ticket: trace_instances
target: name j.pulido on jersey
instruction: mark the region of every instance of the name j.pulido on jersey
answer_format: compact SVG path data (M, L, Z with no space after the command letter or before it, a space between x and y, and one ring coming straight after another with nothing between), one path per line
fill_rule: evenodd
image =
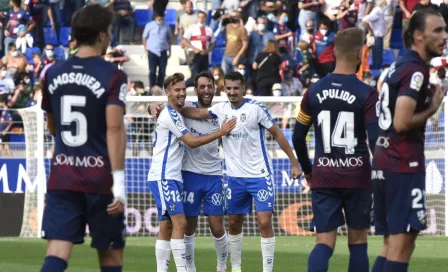
M342 100L348 103L348 104L352 104L356 99L356 96L346 91L337 89L330 89L326 90L322 90L320 93L315 94L321 104L324 101L329 98L334 99Z

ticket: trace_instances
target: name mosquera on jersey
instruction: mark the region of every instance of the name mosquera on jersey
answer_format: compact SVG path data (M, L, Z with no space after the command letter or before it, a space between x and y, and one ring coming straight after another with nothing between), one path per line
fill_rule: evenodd
M49 83L48 89L51 94L53 94L55 90L59 87L63 85L70 84L74 84L85 87L89 88L96 97L99 98L105 93L105 89L102 87L100 82L94 77L86 74L80 73L70 72L72 73L64 73L60 75L53 79L50 85Z

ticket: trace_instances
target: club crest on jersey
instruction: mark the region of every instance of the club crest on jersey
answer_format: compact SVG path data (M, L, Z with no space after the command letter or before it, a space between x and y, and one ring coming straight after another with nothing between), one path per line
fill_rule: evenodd
M171 204L170 207L170 211L174 211L175 209L175 205Z
M423 74L420 72L414 72L411 78L410 87L410 88L415 90L419 92L423 84L424 78Z
M247 115L244 113L240 115L240 121L242 122L246 122L247 118Z

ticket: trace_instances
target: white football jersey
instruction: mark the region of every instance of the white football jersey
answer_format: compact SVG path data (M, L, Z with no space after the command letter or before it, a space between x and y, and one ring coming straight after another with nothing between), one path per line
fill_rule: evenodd
M209 108L209 112L213 117L217 118L220 124L227 119L237 118L237 124L230 134L222 138L227 175L233 177L243 177L250 178L263 177L272 174L272 163L266 148L265 141L265 129L269 129L274 125L275 121L271 116L267 108L260 102L250 99L246 99L244 103L238 108L232 109L230 102L223 102L216 104Z
M199 174L208 175L222 175L222 160L219 154L219 144L218 139L208 144L199 147L193 148L186 146L186 148L183 160L182 170L188 171ZM210 134L219 130L220 127L216 119L200 120L185 118L184 120L186 126L194 136L200 136ZM197 102L187 102L186 100L184 107L197 107Z
M189 131L185 125L182 116L174 108L169 105L167 105L161 112L157 120L156 128L154 134L153 155L148 176L148 181L168 180L183 181L181 173L182 162L185 150L184 143L179 138L188 133Z

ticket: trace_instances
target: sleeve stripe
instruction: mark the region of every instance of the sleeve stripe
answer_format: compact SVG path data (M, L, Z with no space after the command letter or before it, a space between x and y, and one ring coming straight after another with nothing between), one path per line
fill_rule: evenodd
M296 119L301 123L305 125L310 125L312 120L311 116L309 116L301 111L300 111Z
M215 119L217 119L218 118L216 114L215 115L211 109L208 110L208 111L210 115L211 116Z

